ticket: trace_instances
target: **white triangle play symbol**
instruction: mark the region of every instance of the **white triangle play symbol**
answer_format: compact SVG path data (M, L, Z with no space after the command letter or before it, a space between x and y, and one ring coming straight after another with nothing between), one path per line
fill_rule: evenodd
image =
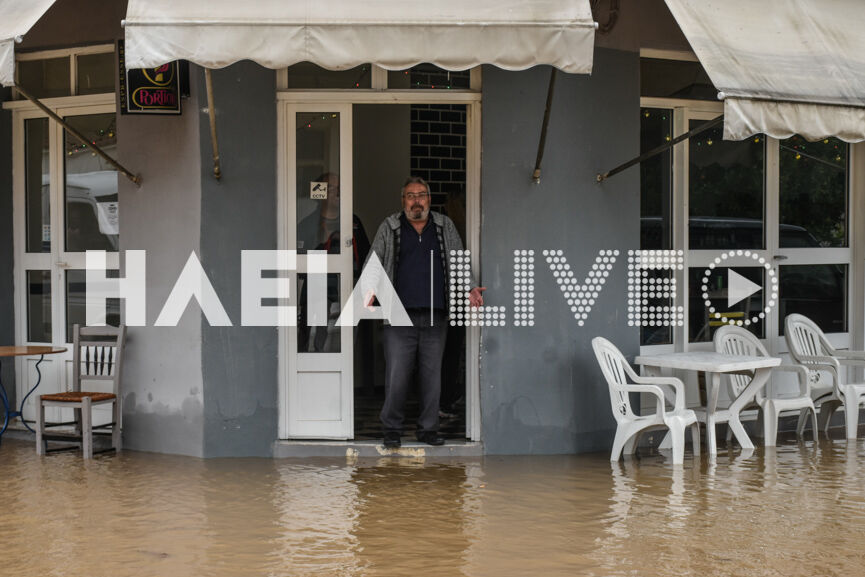
M728 289L727 308L731 307L737 303L757 292L763 289L762 287L745 278L731 269L728 269Z

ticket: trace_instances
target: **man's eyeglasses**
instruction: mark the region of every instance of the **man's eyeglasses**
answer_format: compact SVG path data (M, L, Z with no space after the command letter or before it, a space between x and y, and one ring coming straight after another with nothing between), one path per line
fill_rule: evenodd
M406 193L403 195L408 201L421 200L426 198L430 195L426 192L421 192L417 193Z

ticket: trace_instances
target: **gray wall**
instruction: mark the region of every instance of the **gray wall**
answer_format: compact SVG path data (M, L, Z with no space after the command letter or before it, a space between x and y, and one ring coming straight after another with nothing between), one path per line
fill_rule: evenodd
M119 176L121 250L147 250L147 327L129 327L123 379L123 421L124 445L130 449L203 456L203 406L201 320L200 309L194 301L188 306L177 327L157 327L153 326L191 251L199 251L201 226L201 180L197 95L194 84L192 97L182 102L182 116L151 116L117 115L118 135L118 161L144 178L139 188L125 178Z
M593 76L558 75L540 186L531 183L550 72L547 66L520 72L507 72L488 66L484 68L481 264L486 303L513 309L513 250L535 249L535 327L496 327L482 330L481 385L482 436L487 453L569 453L602 450L610 446L615 427L607 389L593 355L590 340L599 334L612 340L629 356L639 352L638 330L627 326L626 293L627 249L639 247L639 172L635 167L598 186L595 174L639 154L639 54L596 48ZM600 249L620 249L620 257L584 326L578 326L540 251L561 248L581 284Z
M241 326L240 273L242 250L277 249L275 72L247 61L213 72L222 178L219 182L212 177L212 150L207 113L200 113L201 131L198 144L201 161L201 260L234 326L230 327L212 327L202 319L202 363L204 379L204 456L266 456L272 454L272 445L278 435L278 334L275 328ZM198 108L203 111L207 106L203 71L196 68L195 78L199 87Z
M13 201L12 184L12 131L11 112L0 108L0 346L15 344L15 323L13 293L13 225L12 205ZM10 402L14 402L16 396L14 362L9 359L2 359L2 372L0 378L5 386ZM9 89L0 88L0 103L10 99Z

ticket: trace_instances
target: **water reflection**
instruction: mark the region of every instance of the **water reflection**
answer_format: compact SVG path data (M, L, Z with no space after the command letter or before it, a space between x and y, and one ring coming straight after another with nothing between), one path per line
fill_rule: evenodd
M862 441L822 439L818 442L786 440L773 449L723 452L673 468L659 455L609 464L606 455L535 457L493 457L465 462L416 459L278 461L265 459L197 459L129 452L85 462L72 453L36 458L31 443L8 439L0 447L4 507L0 513L0 531L4 546L4 574L145 576L348 575L378 576L427 575L587 575L591 576L859 574L858 536L865 528Z

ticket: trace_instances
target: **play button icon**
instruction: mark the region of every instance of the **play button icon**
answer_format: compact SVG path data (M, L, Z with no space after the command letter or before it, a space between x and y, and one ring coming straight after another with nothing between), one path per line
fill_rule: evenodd
M727 276L728 284L727 307L729 308L762 289L762 287L747 279L737 273L732 269L728 269Z

